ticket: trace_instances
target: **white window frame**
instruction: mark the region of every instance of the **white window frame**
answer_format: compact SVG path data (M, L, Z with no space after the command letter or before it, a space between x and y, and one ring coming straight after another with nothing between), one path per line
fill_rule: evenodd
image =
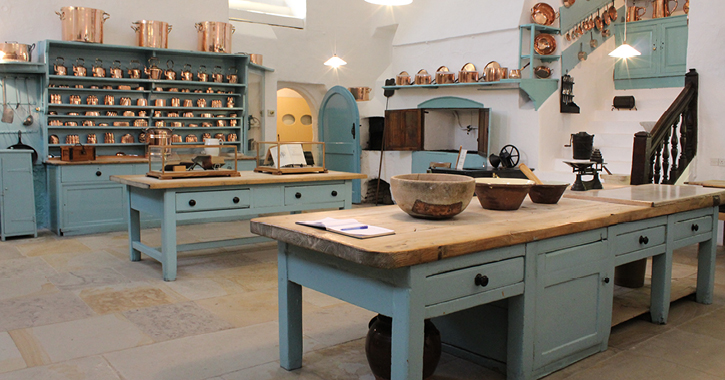
M238 1L234 9L232 3L235 1L229 0L229 21L264 24L272 26L283 27L298 29L304 29L306 13L306 0L297 0L305 2L303 14L295 15L295 10L288 6L280 6L268 5L262 0L248 0ZM244 3L250 3L245 5Z

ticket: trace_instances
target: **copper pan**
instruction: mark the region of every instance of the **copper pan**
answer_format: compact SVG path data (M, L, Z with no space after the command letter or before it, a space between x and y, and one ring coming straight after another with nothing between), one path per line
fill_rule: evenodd
M459 83L469 83L478 82L479 78L479 74L475 66L471 62L464 65L459 73L459 80L458 78Z
M432 78L431 80L431 75L424 69L420 69L416 75L415 74L414 84L419 85L424 85L431 84Z
M455 73L449 71L448 67L444 66L440 66L436 72L435 80L437 84L446 84L455 83L456 80Z
M102 10L90 8L69 6L71 7L62 7L60 12L54 12L60 17L62 24L62 39L65 41L73 41L95 43L103 43L103 25L110 15Z
M410 76L406 71L402 71L401 73L396 76L396 85L401 86L405 85L409 85L411 84L411 80Z

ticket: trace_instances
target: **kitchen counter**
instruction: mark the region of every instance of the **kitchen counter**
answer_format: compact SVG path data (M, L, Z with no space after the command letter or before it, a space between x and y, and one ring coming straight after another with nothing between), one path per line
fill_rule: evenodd
M302 366L302 285L392 318L392 380L420 379L422 375L423 321L432 317L439 328L448 352L506 371L508 379L536 379L607 348L611 318L614 267L647 257L653 257L651 300L652 322L665 323L668 316L673 250L689 244L699 244L697 302L711 304L713 287L717 210L725 190L663 186L604 190L588 193L588 199L563 198L557 205L533 204L527 199L517 211L494 211L482 209L475 199L464 212L451 219L436 221L411 218L396 206L357 209L299 215L287 215L252 219L251 231L279 241L278 267L280 358L281 367L291 370ZM393 229L396 235L359 239L296 224L300 220L314 220L326 217L354 218L363 223ZM626 205L614 201L624 193L636 201ZM638 196L642 191L666 196Z

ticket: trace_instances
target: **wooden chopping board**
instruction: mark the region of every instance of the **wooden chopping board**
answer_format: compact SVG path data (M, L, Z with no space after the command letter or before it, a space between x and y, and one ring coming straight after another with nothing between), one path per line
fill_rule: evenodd
M725 199L725 189L709 188L697 186L667 186L651 184L631 186L612 189L581 191L568 191L563 197L578 199L593 200L621 204L656 207L670 204L687 199L693 199L703 197L719 197L717 204L721 203L719 199Z

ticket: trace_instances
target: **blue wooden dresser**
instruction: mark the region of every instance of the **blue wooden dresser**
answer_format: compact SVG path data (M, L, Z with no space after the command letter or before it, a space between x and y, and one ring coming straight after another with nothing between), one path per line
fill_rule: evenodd
M0 228L2 241L11 236L32 235L37 238L37 229L36 220L32 163L30 150L16 150L2 149L0 153L0 186L2 190L0 200Z

